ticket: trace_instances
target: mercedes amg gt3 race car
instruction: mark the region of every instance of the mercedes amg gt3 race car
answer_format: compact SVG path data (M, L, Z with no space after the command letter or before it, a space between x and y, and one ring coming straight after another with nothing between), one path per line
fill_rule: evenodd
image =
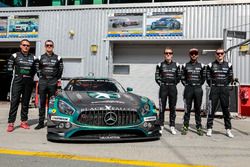
M48 112L47 131L47 140L52 141L125 141L149 139L150 140L159 139L161 135L159 132L160 128L155 105L150 99L131 93L132 89L128 87L126 91L115 79L101 78L71 78L65 88L56 97L52 97L50 100Z

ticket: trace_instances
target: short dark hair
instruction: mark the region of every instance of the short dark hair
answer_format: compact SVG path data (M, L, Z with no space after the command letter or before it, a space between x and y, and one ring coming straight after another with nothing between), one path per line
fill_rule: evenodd
M25 41L30 43L31 42L27 39L22 39L20 42L21 45L23 41L24 42Z
M216 52L219 50L223 50L224 52L226 51L222 48L218 48L217 47Z
M169 49L167 50L172 50L172 51L174 50L170 47L167 47L163 50Z
M51 40L46 40L45 42L45 46L47 42L49 42L53 44L54 46L54 42Z
M173 53L173 49L170 47L166 47L164 50L165 53L165 50L171 50Z

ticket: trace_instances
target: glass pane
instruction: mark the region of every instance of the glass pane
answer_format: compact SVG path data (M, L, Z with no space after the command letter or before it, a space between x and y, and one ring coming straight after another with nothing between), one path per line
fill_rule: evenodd
M183 1L181 2L194 1L206 1L204 0L185 0L187 1L183 0L154 0L154 2L178 2Z
M67 5L82 5L97 4L103 4L107 3L107 0L67 0ZM62 5L64 5L66 0L60 0Z
M58 6L65 5L65 2L62 0L52 0L52 6Z
M75 0L67 0L67 5L75 5Z
M82 5L87 4L106 4L107 2L107 0L80 0L80 4Z
M113 74L129 74L130 70L130 66L128 65L114 65L113 68Z
M152 3L152 0L110 0L110 2L109 0L110 4L117 3Z
M25 7L26 5L26 0L0 0L0 7Z
M52 0L41 0L43 1L39 0L28 0L28 6L52 6Z

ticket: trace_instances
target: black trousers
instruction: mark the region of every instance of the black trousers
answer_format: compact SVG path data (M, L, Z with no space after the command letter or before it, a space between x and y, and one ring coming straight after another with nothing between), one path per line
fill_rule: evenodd
M169 118L170 126L175 126L176 110L177 94L177 90L176 85L162 85L160 86L159 95L159 119L162 127L164 125L165 113L166 106L167 100L168 98L169 102L170 115Z
M40 100L39 115L39 123L44 123L45 117L46 100L47 99L48 99L48 103L50 98L50 97L54 95L55 95L57 88L57 83L55 82L51 83L41 79L39 82L39 96ZM48 104L47 105L48 107Z
M9 114L8 123L14 123L16 119L17 112L20 100L21 95L22 95L21 106L21 121L27 121L28 119L28 112L30 99L32 91L34 86L34 82L32 77L29 77L15 76L12 83L11 95L10 108Z
M189 125L190 118L190 114L192 107L192 102L194 102L195 118L196 124L196 128L200 128L202 127L201 122L201 107L202 101L203 91L201 86L197 86L187 85L185 86L184 95L184 107L185 111L184 118L184 126L188 127Z
M219 87L213 86L212 85L210 93L209 98L211 101L211 105L209 113L208 112L207 127L208 129L212 129L213 127L213 122L215 113L218 107L217 108L219 100L220 102L224 118L225 129L231 129L231 122L229 108L229 87L227 86L222 87L222 86Z

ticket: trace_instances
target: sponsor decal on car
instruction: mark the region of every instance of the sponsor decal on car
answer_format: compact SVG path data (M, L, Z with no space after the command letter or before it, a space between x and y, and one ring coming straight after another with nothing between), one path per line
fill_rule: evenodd
M146 117L145 116L144 121L155 121L156 120L156 116L152 116L150 117Z
M115 99L120 98L120 95L117 93L110 93L96 92L90 92L87 94L91 97L98 99Z
M56 109L52 109L51 111L52 113L56 113Z
M99 137L99 139L120 139L120 137L118 136L103 136Z
M107 103L112 103L117 104L115 103L120 104L125 104L125 102L121 101L107 100L103 101L95 101L90 103L94 104Z
M106 105L102 107L89 107L83 108L82 107L81 112L86 111L90 111L105 110L112 110L127 111L137 111L137 110L133 108L123 107L115 107Z
M70 121L70 118L58 116L51 116L51 120L54 121L68 122Z

